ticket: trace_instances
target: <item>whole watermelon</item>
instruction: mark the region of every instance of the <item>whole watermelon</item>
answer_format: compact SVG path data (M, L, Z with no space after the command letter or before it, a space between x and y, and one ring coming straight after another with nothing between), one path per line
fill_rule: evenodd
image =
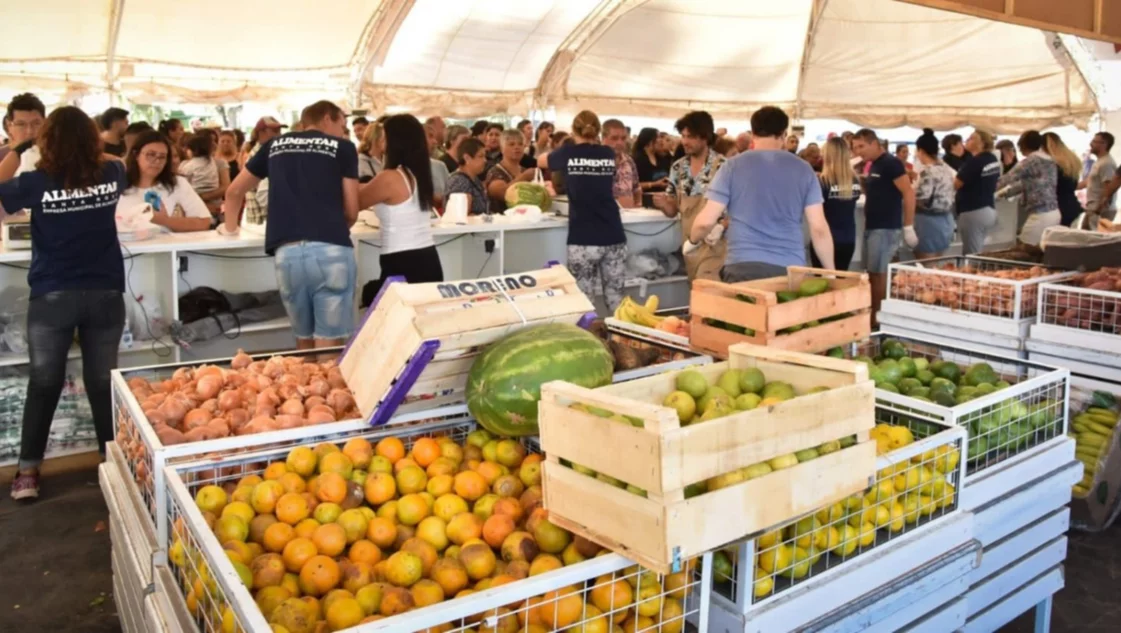
M485 429L499 436L524 436L538 434L538 406L541 384L555 380L562 380L589 388L604 386L612 382L613 358L602 342L589 332L574 325L553 323L525 328L491 345L475 359L468 376L466 395L469 411Z
M529 205L536 206L544 212L548 212L551 208L551 198L546 188L542 185L525 182L519 182L508 185L505 197L507 208L511 208L520 205Z

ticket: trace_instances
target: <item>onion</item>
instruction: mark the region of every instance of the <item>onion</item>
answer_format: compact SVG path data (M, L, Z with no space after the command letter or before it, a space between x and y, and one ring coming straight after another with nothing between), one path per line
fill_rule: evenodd
M153 426L162 425L167 425L167 418L165 414L159 410L154 408L144 410L144 412L146 417Z
M255 380L258 390L268 389L272 384L272 380L268 377L262 374L255 376Z
M337 368L329 369L327 376L327 381L332 388L339 389L343 389L347 388L346 382L341 373Z
M206 376L214 376L220 378L224 378L224 372L221 368L214 365L203 365L195 371L195 378L200 379Z
M172 375L172 379L184 382L191 379L193 375L192 370L186 367L183 367L176 370Z
M297 399L302 401L304 394L303 388L299 386L290 384L286 385L281 385L275 390L281 400Z
M327 404L333 408L337 414L341 414L354 406L355 402L353 397L349 391L345 389L332 389L326 398Z
M241 349L238 349L230 364L231 368L237 370L243 369L249 366L253 362L251 357Z
M314 378L308 383L307 392L310 395L323 397L327 395L331 388L330 384L324 378Z
M333 410L329 410L327 406L310 411L307 415L308 424L319 424L335 422L336 420Z
M206 426L211 429L212 432L219 437L226 437L230 435L231 430L229 424L226 419L218 417L220 418L213 418Z
M176 397L170 397L161 404L158 410L164 417L169 426L178 426L188 411L187 403L180 397L177 394Z
M281 399L277 394L275 389L270 388L262 391L258 394L257 399L258 404L266 403L270 406L277 406L281 403Z
M184 435L185 441L189 442L204 441L210 439L212 439L213 435L210 429L206 425L197 427L187 431Z
M280 414L276 416L273 429L278 430L296 428L303 426L303 419L301 416Z
M264 370L266 363L265 361L253 361L247 368L248 372L252 374L261 374Z
M227 388L237 388L247 383L247 376L237 372L228 372L225 376L224 383Z
M255 401L259 391L255 385L251 383L247 383L239 388L238 388L237 392L241 397L243 402L251 402Z
M243 408L236 408L226 411L225 417L229 422L230 427L235 430L246 424L250 418L249 412Z
M332 407L324 404L320 404L313 407L309 408L307 414L309 418L317 414L323 414L330 415L333 422L337 417L335 411Z
M299 399L291 398L282 403L278 409L279 413L287 415L302 417L305 412L304 404Z
M213 416L218 413L218 400L213 398L203 402L203 403L199 405L199 408L207 411Z
M254 417L274 417L276 414L276 407L268 403L264 404L258 404L252 408L251 412Z
M162 445L167 446L184 443L187 439L183 433L176 429L168 427L163 427L156 431L158 439Z
M190 410L184 417L182 422L182 426L187 432L200 426L204 426L213 418L212 414L204 409L199 408Z
M155 393L144 400L141 405L143 409L157 407L165 401L167 397L167 393Z
M304 404L305 408L310 411L314 407L318 405L325 405L326 401L324 397L318 396L310 396L304 399Z
M277 358L275 357L267 362L263 372L262 372L266 377L274 379L279 377L287 371L283 361L277 362Z
M202 399L207 400L216 397L223 385L223 378L212 374L202 375L198 380L195 391Z
M150 389L149 381L144 378L140 377L135 377L128 380L128 385L130 389L134 391L138 389Z
M225 412L242 407L243 399L239 391L233 390L228 390L219 394L217 402L219 410Z

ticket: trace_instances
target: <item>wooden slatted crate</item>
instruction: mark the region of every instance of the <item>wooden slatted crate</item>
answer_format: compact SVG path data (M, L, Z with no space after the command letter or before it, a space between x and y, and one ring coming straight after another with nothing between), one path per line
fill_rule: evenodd
M699 351L722 358L727 358L729 346L738 343L749 343L801 352L822 352L834 347L865 338L870 334L871 288L867 274L790 266L786 276L731 284L708 280L695 280L692 287L690 307L691 318L690 344ZM828 277L830 289L818 295L779 303L778 292L783 291L796 291L803 280ZM745 329L747 333L740 333L714 326L714 320ZM815 320L821 324L804 327ZM787 329L803 326L793 333Z
M475 358L485 346L522 327L552 322L581 323L594 316L594 307L565 267L557 266L546 269L492 278L411 285L394 280L387 281L363 318L360 329L348 343L339 361L341 372L354 393L360 412L375 425L384 424L395 411L408 412L410 405L427 408L463 401L468 372Z
M875 442L868 438L874 423L874 386L863 363L742 344L731 347L729 361L696 368L712 383L727 369L759 368L769 381L789 382L801 396L786 401L682 427L674 409L659 404L674 390L678 371L592 390L559 381L543 385L540 409L541 445L547 456L543 472L544 502L553 523L593 540L648 567L666 573L686 559L792 519L866 488L875 470ZM685 499L685 487L765 461L856 434L856 444L796 465ZM645 490L646 498L577 471L572 463ZM642 420L642 428L572 408L577 403ZM828 391L805 393L818 385L829 387Z

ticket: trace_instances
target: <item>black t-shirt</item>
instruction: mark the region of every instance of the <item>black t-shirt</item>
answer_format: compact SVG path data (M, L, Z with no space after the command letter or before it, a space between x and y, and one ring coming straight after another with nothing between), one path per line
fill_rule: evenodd
M237 161L235 156L235 159L227 161L229 169L229 178L231 183L235 179L240 171Z
M893 182L898 178L906 175L905 167L897 158L885 152L873 162L865 182L866 199L865 203L866 229L902 229L903 201L902 194Z
M855 244L856 237L855 216L855 208L861 193L859 181L854 177L849 185L850 193L850 198L842 198L842 185L829 185L824 182L821 183L824 213L832 235L833 241L838 244Z
M998 181L1001 175L1001 165L999 159L991 153L985 152L979 155L970 157L958 170L957 177L964 185L957 191L955 204L958 214L994 206L994 196Z
M584 143L564 146L548 154L548 163L550 170L563 174L569 201L569 227L567 243L571 245L606 246L625 243L626 239L623 230L619 207L613 195L613 186L615 171L615 154L613 149L602 145Z
M943 157L943 162L956 171L959 171L966 161L973 157L971 153L965 150L961 157L959 157L950 153L946 153Z
M1062 219L1063 226L1069 226L1077 216L1083 213L1083 208L1077 197L1076 192L1078 183L1064 172L1056 165L1058 171L1057 192L1057 199Z
M115 215L118 199L128 186L123 164L110 159L103 166L99 185L79 189L69 189L43 171L36 169L0 184L0 203L9 213L26 208L31 210L32 259L28 277L32 298L51 292L65 290L115 290L123 292L125 287L123 259L116 229Z
M270 140L247 162L245 168L257 178L269 178L268 202L269 220L266 230L266 252L272 255L277 248L287 243L307 240L352 247L345 215L342 191L343 178L358 179L357 150L351 141L312 130L285 134Z
M125 153L125 144L122 142L118 144L112 144L103 141L103 152L118 157L123 157Z
M668 178L672 162L670 157L662 155L656 155L656 163L652 164L645 152L641 152L634 157L640 182L654 182L664 178ZM643 190L647 192L660 192L665 191L666 187L662 185Z
M532 145L520 160L520 166L524 169L532 169L537 167L535 149Z

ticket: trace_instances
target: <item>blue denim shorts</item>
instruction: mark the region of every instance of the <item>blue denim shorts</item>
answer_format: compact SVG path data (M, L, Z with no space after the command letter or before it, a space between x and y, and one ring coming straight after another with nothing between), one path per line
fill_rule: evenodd
M283 245L275 251L275 267L279 292L297 339L345 339L353 332L355 320L356 264L353 248L319 242L303 241Z
M868 273L887 274L888 266L898 250L902 241L902 229L874 229L865 231L863 243L863 264Z

